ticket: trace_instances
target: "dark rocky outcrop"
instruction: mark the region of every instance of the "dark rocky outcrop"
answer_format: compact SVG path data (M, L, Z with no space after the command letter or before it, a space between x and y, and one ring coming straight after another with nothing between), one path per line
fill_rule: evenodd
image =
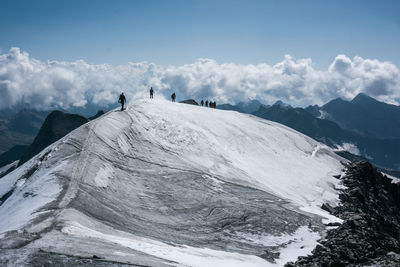
M296 263L289 263L285 266L363 266L370 265L399 266L400 262L400 183L393 183L391 179L383 175L372 165L368 162L363 162L354 162L347 165L345 175L341 178L346 188L340 193L341 205L331 210L334 215L343 219L343 223L335 229L329 230L326 236L314 250L310 256L300 257Z
M19 164L19 166L26 162L41 151L46 147L51 144L63 137L70 132L90 120L82 116L76 114L72 114L64 113L60 111L53 111L48 115L33 142L21 158Z
M366 158L358 155L353 154L347 151L335 151L335 153L344 158L350 161L369 161ZM377 169L381 172L385 173L385 174L393 176L397 178L400 178L400 170L391 169L389 168L377 167Z
M185 100L178 102L181 103L194 105L198 105L198 104L195 100L191 99L187 99L189 100Z

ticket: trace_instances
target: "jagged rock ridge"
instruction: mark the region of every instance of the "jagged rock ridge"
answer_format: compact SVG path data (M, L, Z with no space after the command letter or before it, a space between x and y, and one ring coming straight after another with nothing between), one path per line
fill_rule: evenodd
M341 205L331 209L334 215L344 219L344 222L335 229L330 230L320 245L316 247L311 256L302 257L296 262L286 266L373 266L399 266L400 262L400 183L383 175L373 166L367 162L354 162L347 166L345 174L341 178L345 187L340 195Z

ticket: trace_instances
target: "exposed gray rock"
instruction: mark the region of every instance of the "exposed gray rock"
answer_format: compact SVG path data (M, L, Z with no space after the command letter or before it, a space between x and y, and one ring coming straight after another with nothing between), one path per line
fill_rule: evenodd
M342 177L343 183L347 188L342 191L340 197L343 204L333 209L333 214L345 220L338 228L330 230L325 239L321 241L321 245L317 246L311 255L306 257L300 257L297 262L288 264L285 266L399 266L400 240L400 184L392 183L391 179L383 175L373 166L367 162L361 162L348 164L346 170L346 175Z

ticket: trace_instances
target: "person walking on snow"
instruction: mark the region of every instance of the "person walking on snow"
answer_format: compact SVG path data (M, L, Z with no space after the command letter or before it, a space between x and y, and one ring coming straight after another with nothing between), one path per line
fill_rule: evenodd
M201 106L204 106L204 102L205 101L201 100Z
M154 91L152 87L151 86L150 93L150 99L153 99L153 95Z
M171 96L172 102L175 102L176 96L176 95L174 92Z
M124 109L124 105L126 101L126 99L123 92L120 94L120 96L118 102L121 103L121 111L125 110Z

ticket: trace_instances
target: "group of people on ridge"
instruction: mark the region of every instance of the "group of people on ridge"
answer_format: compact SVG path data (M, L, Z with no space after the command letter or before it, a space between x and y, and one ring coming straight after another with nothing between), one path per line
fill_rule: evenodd
M206 100L205 103L202 99L201 102L201 106L205 106L203 105L207 106L205 107L216 108L216 104L215 100L214 102Z
M216 103L215 101L213 102L206 100L205 103L202 99L201 102L201 106L204 106L212 108L216 108ZM125 108L124 107L126 100L126 98L123 92L120 95L118 102L121 103L121 110L122 112ZM154 97L154 90L151 86L150 91L150 99L153 99ZM172 103L173 102L175 102L176 98L176 96L175 91L171 96Z
M214 102L206 100L204 103L204 100L201 100L201 106L205 106L204 105L207 107L216 108L216 103L214 100ZM154 97L154 90L151 86L150 91L150 99L153 99ZM172 92L171 98L172 102L175 102L176 98L176 96L175 91L173 94Z

